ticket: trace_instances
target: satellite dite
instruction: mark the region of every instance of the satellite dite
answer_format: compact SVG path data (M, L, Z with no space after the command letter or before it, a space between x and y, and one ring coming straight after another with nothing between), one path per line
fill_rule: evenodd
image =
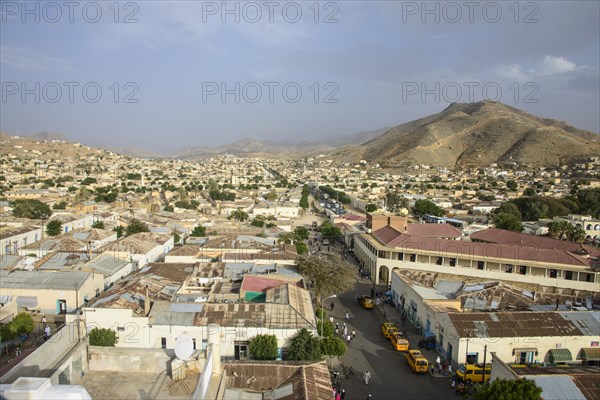
M191 336L185 333L178 336L175 341L175 349L174 349L176 357L180 360L184 362L188 361L194 353L194 349L193 340Z
M185 333L178 336L175 341L175 354L177 359L172 361L171 367L172 371L172 379L175 381L184 379L186 376L186 364L191 358L194 353L194 345L192 337Z

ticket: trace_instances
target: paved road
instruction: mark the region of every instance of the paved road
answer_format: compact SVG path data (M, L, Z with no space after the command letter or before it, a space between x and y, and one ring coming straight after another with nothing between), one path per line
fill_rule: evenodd
M381 323L385 321L381 312L375 309L365 310L356 303L355 296L369 293L372 285L366 281L360 281L353 291L343 294L338 298L325 300L325 306L327 310L333 300L335 306L333 312L334 322L340 322L340 328L345 321L344 316L345 312L349 311L348 331L356 330L357 336L348 347L347 353L342 357L342 361L346 367L352 366L355 371L355 376L349 379L342 379L342 386L347 392L346 399L355 400L365 400L370 393L373 400L404 399L410 400L423 399L455 399L459 397L450 389L450 380L433 378L429 374L419 375L413 373L409 368L405 360L403 353L393 350L388 340L384 338L380 330ZM399 312L387 305L386 315L388 319L396 321L400 320ZM361 378L365 370L369 370L372 375L368 387ZM415 343L411 343L411 348L415 348Z

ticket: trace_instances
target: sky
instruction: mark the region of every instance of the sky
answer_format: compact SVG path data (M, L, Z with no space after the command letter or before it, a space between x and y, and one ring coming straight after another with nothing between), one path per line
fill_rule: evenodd
M399 124L438 112L453 102L470 102L486 99L499 101L540 116L562 120L578 128L600 132L600 1L447 2L377 1L243 1L218 2L206 1L0 1L0 78L2 86L0 109L0 131L15 135L28 135L40 132L60 133L75 141L93 145L143 148L165 154L190 146L217 146L245 138L283 142L315 141Z

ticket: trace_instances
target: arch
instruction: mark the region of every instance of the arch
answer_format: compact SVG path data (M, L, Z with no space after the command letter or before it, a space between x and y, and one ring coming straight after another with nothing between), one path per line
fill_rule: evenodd
M383 283L390 284L391 282L391 268L385 265L380 265L378 271L378 278L379 283Z
M594 227L594 230L600 230L600 224L596 224Z
M592 229L592 224L588 224L587 226L586 224L586 230L592 230L593 228Z
M582 228L583 230L583 227L581 223L577 223L575 226L578 228Z

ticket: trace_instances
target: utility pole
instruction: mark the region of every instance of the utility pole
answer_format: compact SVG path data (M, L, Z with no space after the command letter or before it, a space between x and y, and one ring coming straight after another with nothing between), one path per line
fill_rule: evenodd
M486 374L487 376L486 369L486 361L487 349L487 345L484 345L484 351L483 368L483 382L487 381L486 380Z

